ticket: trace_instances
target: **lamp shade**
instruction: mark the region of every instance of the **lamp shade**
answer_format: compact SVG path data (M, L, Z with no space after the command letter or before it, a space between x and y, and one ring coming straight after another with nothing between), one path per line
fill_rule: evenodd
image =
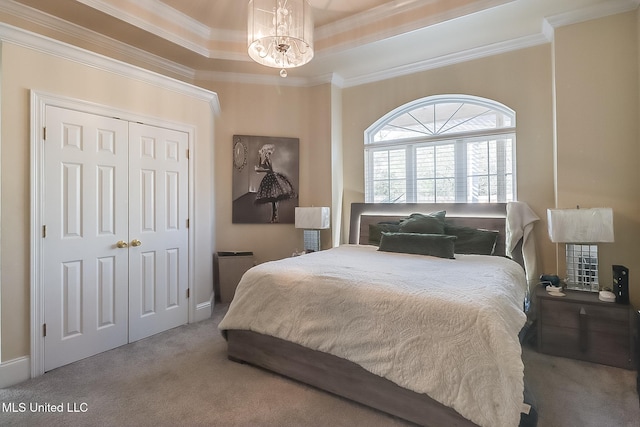
M327 229L330 225L330 207L295 207L295 227L305 229Z
M593 208L589 209L547 209L548 226L548 230L551 241L555 243L585 243L614 242L613 216L613 212L611 208Z
M286 69L300 66L309 62L314 57L313 38L314 25L311 7L307 0L250 0L248 6L248 53L253 60L263 65Z

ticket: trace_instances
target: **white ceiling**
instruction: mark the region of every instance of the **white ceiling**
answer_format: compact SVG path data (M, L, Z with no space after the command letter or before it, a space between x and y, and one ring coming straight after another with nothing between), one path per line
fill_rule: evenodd
M288 79L278 77L278 70L252 63L246 52L246 28L247 0L0 0L0 13L22 18L14 22L37 21L38 25L23 25L32 31L57 34L68 43L81 38L85 46L100 43L103 51L115 52L139 65L148 63L150 67L187 80L205 79L258 82L277 82L281 84L310 85L331 80L343 86L350 86L493 54L549 42L555 27L636 9L640 0L309 0L314 11L316 55L311 63L289 71Z

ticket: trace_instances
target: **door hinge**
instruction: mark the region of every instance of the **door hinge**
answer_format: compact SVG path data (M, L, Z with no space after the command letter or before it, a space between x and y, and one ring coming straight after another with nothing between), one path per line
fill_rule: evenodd
M186 151L186 158L189 159L190 159L190 151L188 148Z
M44 127L43 128L43 140L47 141L46 140L46 129L48 128Z
M187 299L190 298L190 289L188 288L187 287L186 296Z
M190 220L188 219L186 219L186 228L189 228L190 224Z
M46 238L46 225L43 225L42 230L42 237L45 238Z
M43 325L43 337L46 337L47 335L47 326L45 322Z

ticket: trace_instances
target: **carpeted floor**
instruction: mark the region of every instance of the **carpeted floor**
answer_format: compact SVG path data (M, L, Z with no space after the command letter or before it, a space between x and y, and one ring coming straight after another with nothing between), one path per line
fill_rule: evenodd
M216 327L227 307L219 304L210 320L177 328L54 370L42 376L0 391L0 426L171 426L178 425L201 426L406 426L410 424L329 394L256 368L228 361L226 357L226 344ZM635 386L636 372L543 355L525 347L523 357L527 381L536 397L541 427L602 426L640 426L640 408ZM61 406L64 412L54 412Z

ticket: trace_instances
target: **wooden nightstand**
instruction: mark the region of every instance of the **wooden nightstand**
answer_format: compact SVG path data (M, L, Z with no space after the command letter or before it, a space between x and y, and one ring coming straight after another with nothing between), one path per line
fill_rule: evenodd
M566 297L555 297L550 295L540 286L536 291L538 320L537 340L538 350L543 353L577 359L629 369L635 369L635 352L633 338L634 313L630 305L603 302L598 299L598 293L565 290Z

